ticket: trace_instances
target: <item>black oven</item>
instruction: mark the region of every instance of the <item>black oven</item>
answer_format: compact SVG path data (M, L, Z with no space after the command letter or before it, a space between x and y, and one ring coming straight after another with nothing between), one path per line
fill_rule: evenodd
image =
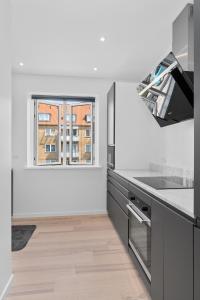
M129 247L131 248L139 262L149 280L151 281L151 207L145 203L141 199L134 198L134 200L129 202L127 206L129 213Z

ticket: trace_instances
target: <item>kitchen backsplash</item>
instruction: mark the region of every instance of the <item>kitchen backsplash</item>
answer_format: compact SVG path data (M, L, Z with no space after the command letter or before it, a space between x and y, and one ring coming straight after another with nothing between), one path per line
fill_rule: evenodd
M163 164L150 163L149 166L150 170L153 171L157 171L161 173L165 176L175 176L182 177L186 184L189 185L193 185L194 183L194 171L191 169L182 168L173 166L170 166Z

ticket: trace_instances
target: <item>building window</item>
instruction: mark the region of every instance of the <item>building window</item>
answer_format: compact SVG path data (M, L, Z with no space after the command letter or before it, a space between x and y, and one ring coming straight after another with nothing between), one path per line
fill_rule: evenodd
M69 165L74 164L78 165L89 164L95 164L95 120L94 112L95 110L95 98L71 98L63 97L61 98L52 96L47 99L43 96L41 101L36 97L31 96L35 103L35 112L34 127L35 131L34 135L35 139L34 148L34 165ZM86 124L86 118L83 116L88 116L87 120L88 124ZM48 123L40 122L48 120ZM89 138L86 141L85 137Z
M91 144L85 144L85 152L87 153L91 153Z
M71 120L74 124L76 121L76 114L67 114L66 116L66 120L67 122L71 122Z
M45 152L48 152L46 153L51 152L56 152L56 145L54 144L45 144Z
M78 136L78 129L73 129L73 136Z
M91 114L87 114L86 117L86 122L90 123L91 121L92 123L92 115Z
M49 128L45 128L45 136L55 136L56 132L55 129Z
M70 136L70 129L66 129L66 135L69 136Z
M51 114L49 113L39 113L38 116L38 121L50 121L51 117Z
M85 137L91 137L91 129L89 128L88 127L85 131Z

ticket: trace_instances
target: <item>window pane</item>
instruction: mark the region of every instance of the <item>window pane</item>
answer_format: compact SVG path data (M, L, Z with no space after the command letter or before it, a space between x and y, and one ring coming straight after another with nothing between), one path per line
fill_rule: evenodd
M58 100L44 100L41 102L37 101L37 135L36 160L38 165L45 164L94 164L94 141L95 137L94 132L94 103L90 103L82 101L57 99Z
M46 102L39 102L37 106L37 112L38 116L37 121L37 165L46 164L59 163L60 161L59 148L60 150L59 137L59 105L56 105L50 101L47 100Z
M41 121L50 121L51 115L50 113L39 113L38 116L38 120Z
M92 153L93 141L91 132L93 127L91 122L92 118L92 104L90 103L78 103L80 104L76 104L72 105L72 114L77 116L76 117L76 122L72 124L73 136L73 147L75 147L75 143L77 143L76 153L74 152L75 148L72 149L72 163L77 162L77 160L79 164L90 164L93 162L92 157ZM86 145L88 145L87 148L88 151L84 151L86 150Z

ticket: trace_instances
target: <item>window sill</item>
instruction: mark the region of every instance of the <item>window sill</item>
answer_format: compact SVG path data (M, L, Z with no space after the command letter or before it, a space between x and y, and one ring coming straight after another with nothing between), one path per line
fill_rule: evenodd
M25 166L24 170L77 170L75 169L82 170L86 170L93 169L91 170L98 169L102 169L102 167L101 165L97 165L85 166L87 165L80 166L82 165L74 166L73 165L67 166L60 166L54 165L56 166Z

